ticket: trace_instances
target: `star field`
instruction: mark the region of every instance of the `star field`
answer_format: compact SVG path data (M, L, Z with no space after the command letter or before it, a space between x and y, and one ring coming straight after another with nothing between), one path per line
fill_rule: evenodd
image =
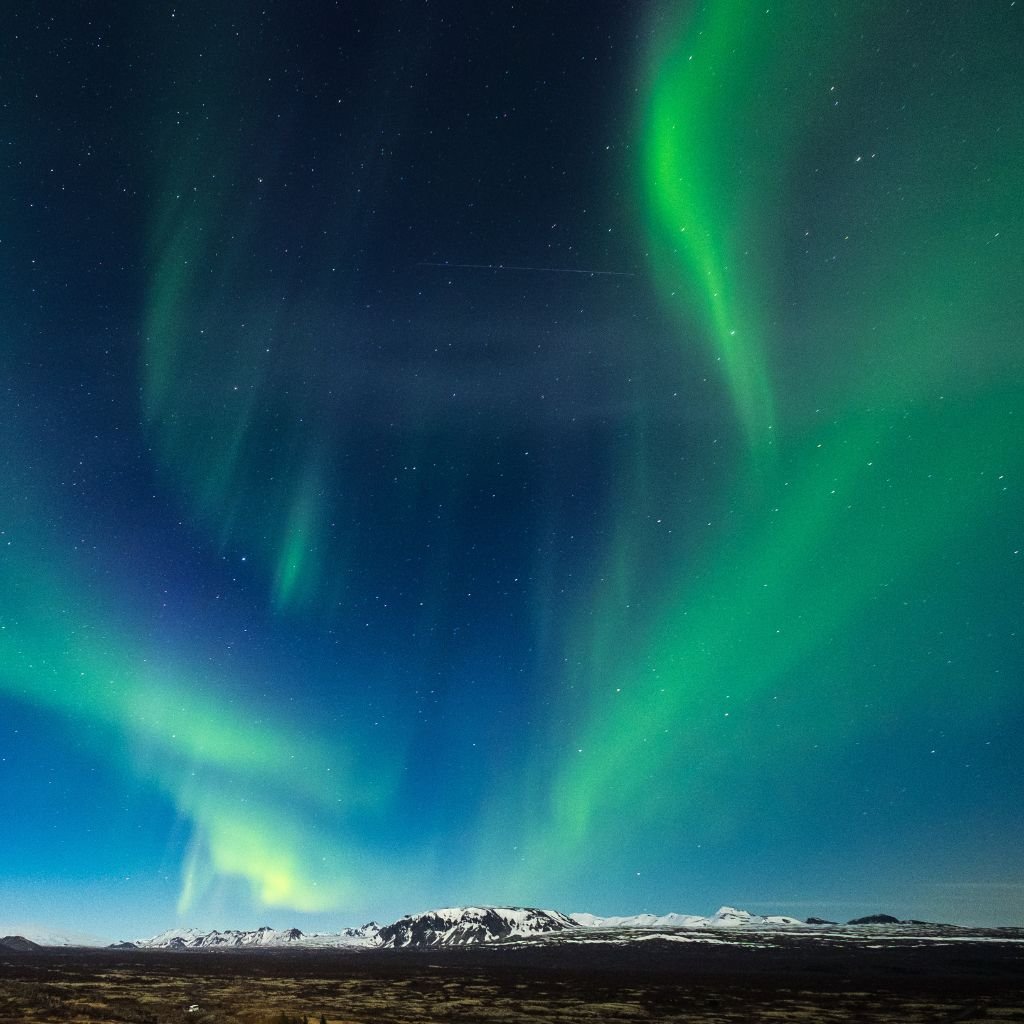
M1024 396L1022 353L1024 13L1016 3L827 6L798 0L596 4L583 11L409 2L296 5L221 3L14 14L3 52L0 392L0 803L10 833L0 858L2 914L123 939L181 921L201 926L334 928L442 905L511 903L606 914L712 910L720 904L842 919L876 911L989 925L1024 921L1021 808Z

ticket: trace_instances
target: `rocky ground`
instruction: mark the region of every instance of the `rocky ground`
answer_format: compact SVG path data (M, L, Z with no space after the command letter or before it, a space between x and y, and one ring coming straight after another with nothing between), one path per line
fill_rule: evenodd
M491 947L409 953L390 951L235 950L190 952L67 949L0 953L0 1022L71 1022L146 1024L305 1024L411 1024L418 1021L522 1024L555 1021L577 1024L658 1021L692 1024L878 1022L918 1023L1024 1021L1024 944L991 940L921 947L902 943L819 944L790 940L758 945L694 946L655 940L626 947Z

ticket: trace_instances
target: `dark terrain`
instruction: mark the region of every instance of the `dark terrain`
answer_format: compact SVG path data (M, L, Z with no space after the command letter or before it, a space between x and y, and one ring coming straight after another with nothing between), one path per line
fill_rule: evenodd
M0 1022L82 1022L290 1024L294 1022L451 1022L731 1022L981 1022L1024 1021L1024 943L991 939L927 944L878 938L830 943L783 935L759 936L759 943L685 944L654 939L623 946L599 944L549 946L543 942L427 951L278 949L197 951L63 949L0 952Z

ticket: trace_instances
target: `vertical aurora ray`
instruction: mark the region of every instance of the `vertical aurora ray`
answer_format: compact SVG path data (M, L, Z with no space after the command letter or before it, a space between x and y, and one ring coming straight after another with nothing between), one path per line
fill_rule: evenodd
M306 605L315 600L321 580L322 539L317 536L320 520L319 507L323 493L318 474L311 469L296 486L293 501L288 513L275 575L273 600L276 607L284 608L298 604Z
M592 849L616 872L643 857L633 839L609 840L610 821L681 836L694 821L709 844L729 841L773 806L828 806L829 768L861 742L874 742L898 723L920 735L955 720L965 733L984 728L995 710L1016 700L1021 574L1019 523L1024 517L1024 395L1017 318L1024 239L1019 193L1024 142L1014 111L1022 85L1007 76L986 80L985 176L973 175L969 202L958 191L960 166L949 159L947 134L972 131L957 93L917 96L911 79L903 96L867 97L835 127L819 115L832 94L854 92L843 66L863 76L898 59L899 44L869 17L879 35L856 38L818 6L797 2L752 11L751 5L723 2L700 6L686 24L668 17L643 104L641 185L654 281L685 322L699 324L724 373L747 452L738 454L726 494L707 497L718 518L710 544L663 545L674 574L643 619L623 631L623 603L602 589L570 639L560 713L561 753L536 773L537 800L517 806L546 825L518 852L510 870L527 886L557 871L568 878ZM880 139L900 103L915 100L929 119L891 143L898 152L863 173L857 148L839 165L825 157L842 146L832 137L870 123ZM794 253L802 206L786 189L830 173L831 193L815 211L817 233L834 241L843 260L811 261ZM964 63L992 61L988 31L960 36ZM617 537L602 577L612 581L637 537ZM645 470L652 477L672 472L665 457ZM756 457L771 427L773 459ZM655 508L671 525L673 509Z
M300 610L316 606L321 569L329 553L319 545L327 512L322 474L311 468L330 431L308 394L320 385L304 376L318 371L314 365L283 371L282 362L294 357L302 343L278 313L250 294L239 296L209 235L224 231L225 210L215 206L195 213L181 212L182 222L158 236L158 251L145 327L143 408L159 454L192 517L218 547L253 558L254 566L263 568L275 606Z
M172 101L164 95L152 116L154 198L150 220L150 272L144 317L141 362L143 416L162 472L191 521L221 554L245 559L262 577L268 598L279 611L308 612L323 604L323 569L329 563L335 576L345 559L341 544L327 545L326 523L330 515L332 474L319 464L335 443L333 411L322 399L340 368L333 355L339 338L317 336L329 327L310 296L320 295L323 282L301 272L280 273L270 252L282 244L275 232L274 194L263 176L275 173L277 158L269 159L265 168L248 169L244 155L259 139L258 109L241 103L237 95L252 84L245 71L247 57L217 32L215 24L199 22L200 35L190 33L164 46L168 75L177 82ZM210 52L219 54L213 68L206 63Z

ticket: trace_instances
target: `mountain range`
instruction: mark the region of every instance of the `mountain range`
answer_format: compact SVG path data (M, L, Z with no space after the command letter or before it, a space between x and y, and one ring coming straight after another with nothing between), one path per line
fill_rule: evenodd
M786 916L763 916L724 906L708 917L679 914L601 917L585 913L566 914L553 910L507 907L462 907L439 909L404 917L383 927L374 922L328 934L306 934L295 928L276 930L266 926L253 930L202 931L197 929L171 929L150 938L119 944L122 948L198 949L237 947L295 947L432 948L560 937L582 940L630 937L651 938L657 934L678 939L705 933L710 940L715 933L744 931L759 932L792 930L827 933L835 929L852 927L873 928L923 924L919 922L902 922L885 914L857 920L843 926L815 918L805 921Z
M1024 937L1020 929L973 929L896 918L882 913L840 924L813 916L805 920L779 915L764 916L725 906L709 916L672 913L663 915L599 916L583 912L570 914L537 908L472 906L440 909L405 916L389 924L370 923L329 933L305 933L297 928L276 929L266 926L250 930L170 929L148 938L112 944L114 948L186 950L247 948L374 949L424 949L492 944L553 943L630 943L654 940L706 943L768 941L773 933L836 940L877 935L931 939L986 934L1015 942ZM8 935L0 939L0 948L10 951L59 946L100 946L103 942L85 937L53 934L37 928L7 928Z

